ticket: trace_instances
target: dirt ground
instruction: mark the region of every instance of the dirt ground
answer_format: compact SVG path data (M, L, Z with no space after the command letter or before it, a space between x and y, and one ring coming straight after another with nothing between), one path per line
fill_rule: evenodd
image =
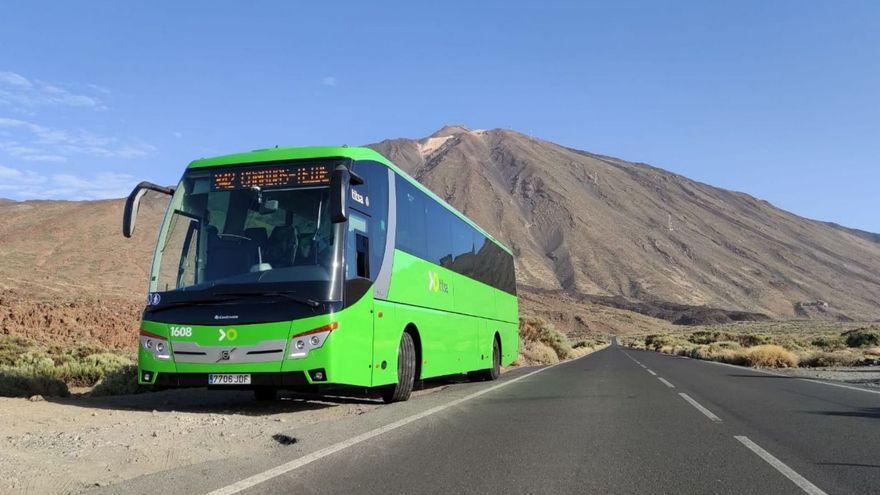
M871 387L880 390L880 366L861 366L859 367L812 368L801 368L785 369L775 370L783 374L803 378L838 381L844 383L866 387Z
M311 398L307 396L282 395L279 401L267 403L256 402L249 391L224 391L193 389L99 398L76 395L65 399L51 398L34 402L28 399L0 398L0 494L72 494L91 486L103 486L149 473L228 456L230 452L245 453L251 450L277 448L286 438L272 438L291 423L307 425L365 413L381 405L377 400L346 398Z
M251 391L192 389L181 389L120 396L90 397L87 389L75 390L70 398L47 398L39 400L0 397L0 495L74 494L94 486L106 486L147 474L228 457L283 448L291 440L282 433L292 428L334 421L369 412L383 405L380 399L366 396L350 397L323 397L282 392L276 402L256 402ZM426 380L412 397L419 397L437 393L466 379L463 375ZM504 373L518 367L503 368Z

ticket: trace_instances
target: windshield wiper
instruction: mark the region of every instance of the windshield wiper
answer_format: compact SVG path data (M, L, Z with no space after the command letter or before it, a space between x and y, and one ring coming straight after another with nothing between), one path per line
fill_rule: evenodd
M296 293L287 291L244 291L242 292L215 292L215 295L220 296L243 297L281 297L315 309L320 306L320 302L313 299L305 298L296 295Z
M190 300L174 301L166 303L163 303L157 306L149 306L149 311L155 312L156 311L161 311L175 307L188 306L210 306L225 302L228 302L236 298L225 298L217 298L194 300Z

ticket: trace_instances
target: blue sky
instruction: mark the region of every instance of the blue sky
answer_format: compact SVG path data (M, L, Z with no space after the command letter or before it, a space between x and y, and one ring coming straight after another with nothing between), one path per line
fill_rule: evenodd
M473 128L507 127L573 147L662 167L704 182L749 193L801 215L879 232L880 132L880 2L532 2L335 2L333 7L318 7L319 2L0 2L0 197L88 199L123 196L140 179L174 183L187 162L194 158L275 145L360 144L392 137L423 137L446 123L464 123Z

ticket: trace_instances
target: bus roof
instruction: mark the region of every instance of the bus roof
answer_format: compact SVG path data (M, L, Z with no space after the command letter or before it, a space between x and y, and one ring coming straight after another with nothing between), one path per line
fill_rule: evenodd
M249 152L226 155L195 160L188 165L187 169L194 169L206 167L250 164L276 161L338 157L349 158L353 160L371 160L384 164L464 221L512 255L512 251L502 243L486 232L474 222L446 202L375 150L365 147L333 146L317 146L315 147L276 147L256 150Z

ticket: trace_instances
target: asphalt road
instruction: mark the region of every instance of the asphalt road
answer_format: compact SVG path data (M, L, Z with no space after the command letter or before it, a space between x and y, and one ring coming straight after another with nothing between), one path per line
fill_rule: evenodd
M132 481L125 487L109 488L126 492L145 487L166 493L263 494L314 493L756 493L880 493L880 393L831 385L733 367L613 346L583 358L536 372L525 370L507 374L500 382L456 385L445 391L384 408L337 430L312 431L315 448L287 456L276 453L263 458L237 459L225 465L204 466Z

